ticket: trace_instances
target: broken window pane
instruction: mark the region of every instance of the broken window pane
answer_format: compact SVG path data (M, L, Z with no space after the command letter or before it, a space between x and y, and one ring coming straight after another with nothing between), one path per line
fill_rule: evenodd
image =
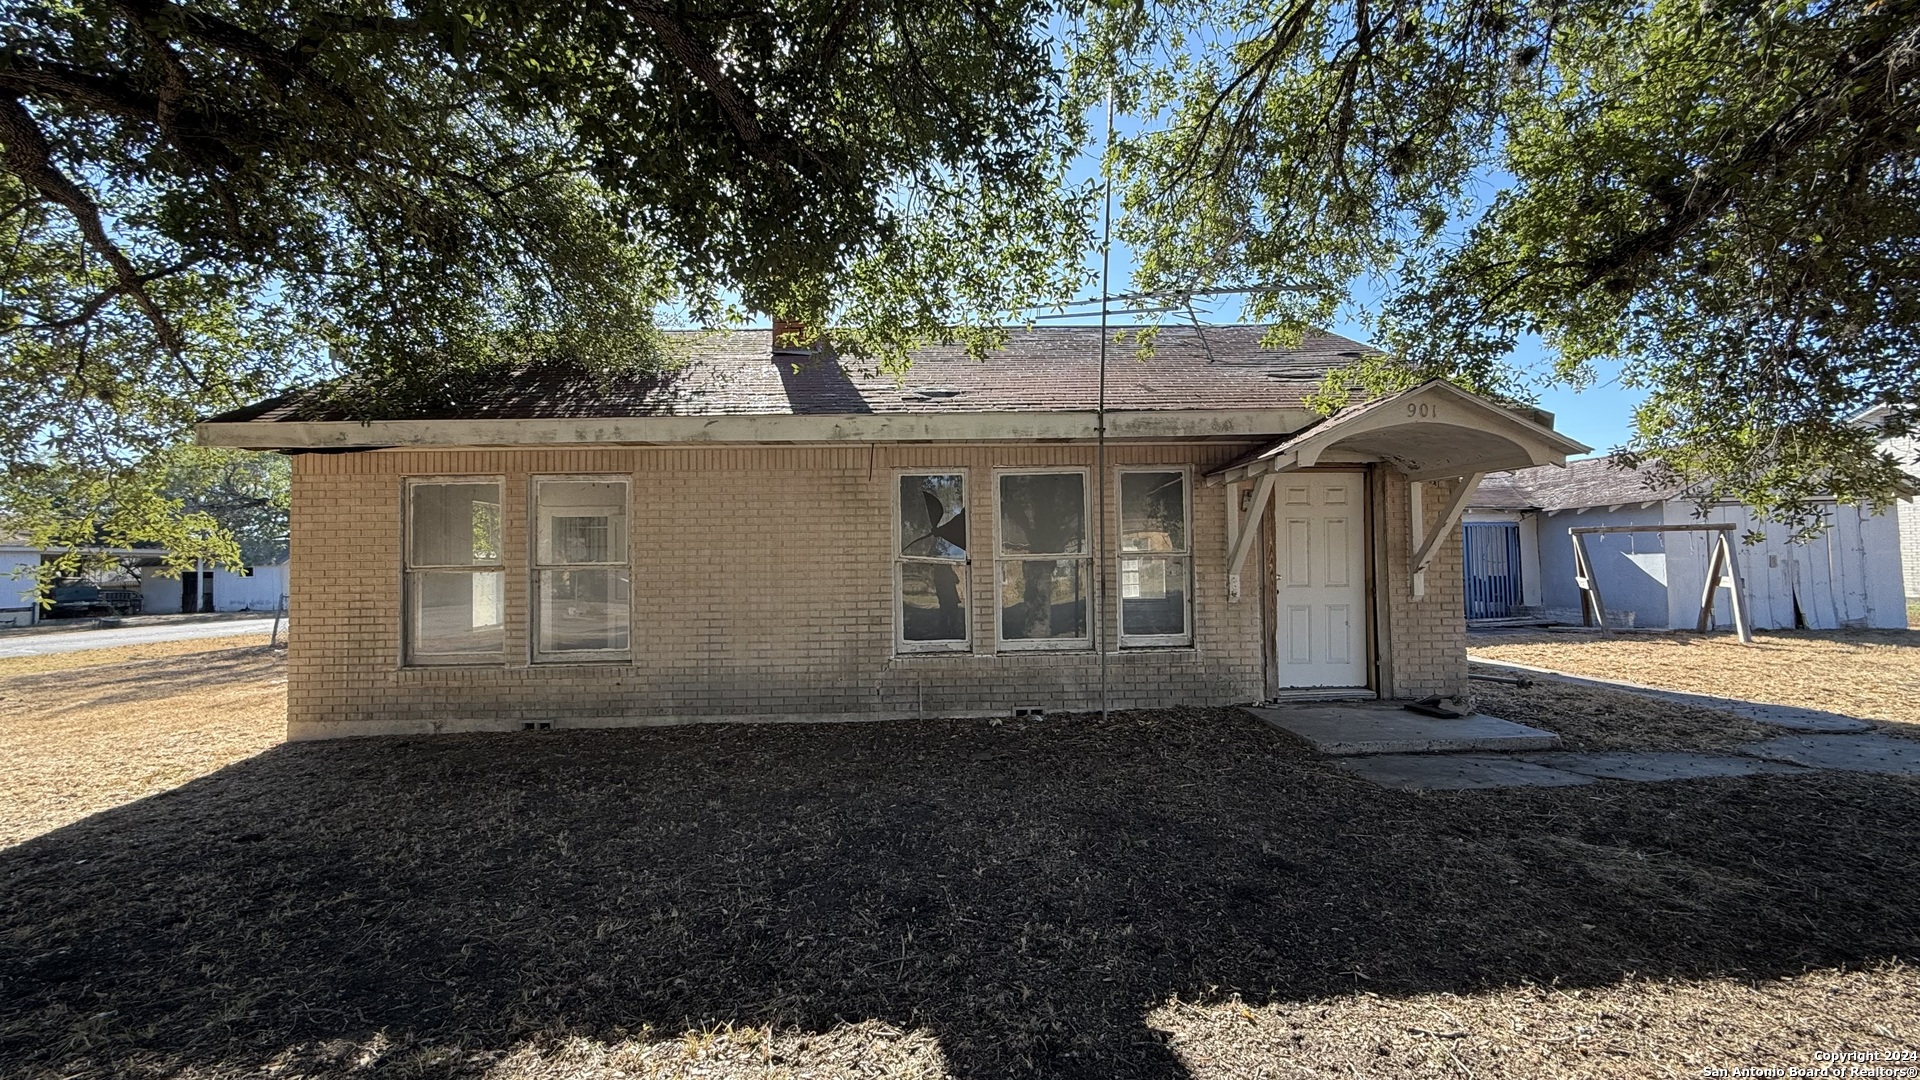
M1189 568L1187 558L1155 557L1123 557L1120 562L1122 634L1132 636L1181 636L1186 634L1186 596Z
M900 476L899 511L899 542L901 554L908 557L963 560L967 557L968 541L963 476L959 474L912 474Z
M964 641L967 637L967 616L963 567L941 562L904 562L900 564L901 582L900 616L902 640L908 642Z
M1078 554L1086 551L1084 475L1077 473L1048 473L1044 474L1008 474L1000 476L1000 498L999 503L1001 552L1008 555Z
M1000 606L1002 639L1010 641L1082 639L1087 637L1087 614L1086 561L1081 559L1041 560L1009 560L1000 564Z
M502 572L496 571L438 571L416 572L409 575L413 593L410 599L409 649L414 656L441 657L497 656L503 652L504 614Z
M628 571L621 569L571 569L567 570L543 570L538 573L536 650L544 654L590 651L623 651L629 649L630 583Z
M474 483L417 483L410 487L411 508L410 565L415 566L456 566L494 564L500 560L500 490L498 482Z
M626 515L627 485L621 481L576 481L544 480L539 482L537 495L539 526L536 559L541 565L624 563L627 559Z
M1185 476L1181 471L1164 472L1125 472L1120 477L1121 528L1121 551L1185 552L1187 548Z

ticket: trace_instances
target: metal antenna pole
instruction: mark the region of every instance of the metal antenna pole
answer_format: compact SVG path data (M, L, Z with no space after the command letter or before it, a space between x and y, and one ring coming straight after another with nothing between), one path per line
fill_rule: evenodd
M1094 639L1099 661L1101 716L1104 723L1109 714L1108 651L1105 630L1106 604L1105 572L1107 505L1106 434L1106 389L1109 313L1110 309L1111 199L1111 149L1113 138L1113 91L1110 83L1107 95L1105 137L1101 164L1103 180L1103 207L1098 400L1096 414L1096 474L1098 516L1096 530L1095 622ZM1120 618L1116 607L1115 618Z

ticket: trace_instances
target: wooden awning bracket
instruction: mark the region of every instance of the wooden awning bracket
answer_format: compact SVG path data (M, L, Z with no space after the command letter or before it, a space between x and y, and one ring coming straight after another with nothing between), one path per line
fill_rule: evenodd
M1471 497L1486 473L1471 473L1457 481L1453 492L1438 521L1430 531L1426 528L1424 518L1424 481L1414 481L1409 484L1410 544L1412 551L1409 562L1412 596L1419 599L1425 595L1425 572L1448 537L1454 533Z
M1257 542L1267 506L1271 501L1276 474L1272 472L1264 472L1255 482L1250 503L1243 512L1236 504L1240 491L1240 485L1232 482L1226 485L1229 524L1227 563L1228 602L1238 602L1241 596L1241 571L1251 549Z

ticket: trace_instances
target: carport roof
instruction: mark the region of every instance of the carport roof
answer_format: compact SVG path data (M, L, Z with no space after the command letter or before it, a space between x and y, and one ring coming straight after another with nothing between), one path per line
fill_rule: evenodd
M1665 501L1685 493L1687 485L1657 469L1633 469L1610 455L1567 462L1564 468L1529 468L1488 475L1482 482L1471 504L1478 509L1537 510L1553 511Z

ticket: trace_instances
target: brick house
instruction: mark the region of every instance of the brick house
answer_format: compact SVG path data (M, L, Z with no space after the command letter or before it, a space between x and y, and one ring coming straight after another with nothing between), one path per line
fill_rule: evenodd
M687 365L669 375L603 388L529 374L459 415L365 422L319 410L295 393L200 423L200 442L293 454L290 738L723 720L874 719L1239 703L1280 696L1363 692L1398 698L1465 690L1459 515L1480 473L1563 461L1587 448L1552 431L1548 415L1498 405L1437 381L1321 419L1304 402L1322 375L1363 348L1333 334L1311 334L1297 350L1263 350L1257 326L1164 331L1151 359L1111 349L1101 415L1098 329L1061 328L1019 333L984 363L949 348L926 349L904 380L861 374L831 354L781 350L766 331L689 336Z

